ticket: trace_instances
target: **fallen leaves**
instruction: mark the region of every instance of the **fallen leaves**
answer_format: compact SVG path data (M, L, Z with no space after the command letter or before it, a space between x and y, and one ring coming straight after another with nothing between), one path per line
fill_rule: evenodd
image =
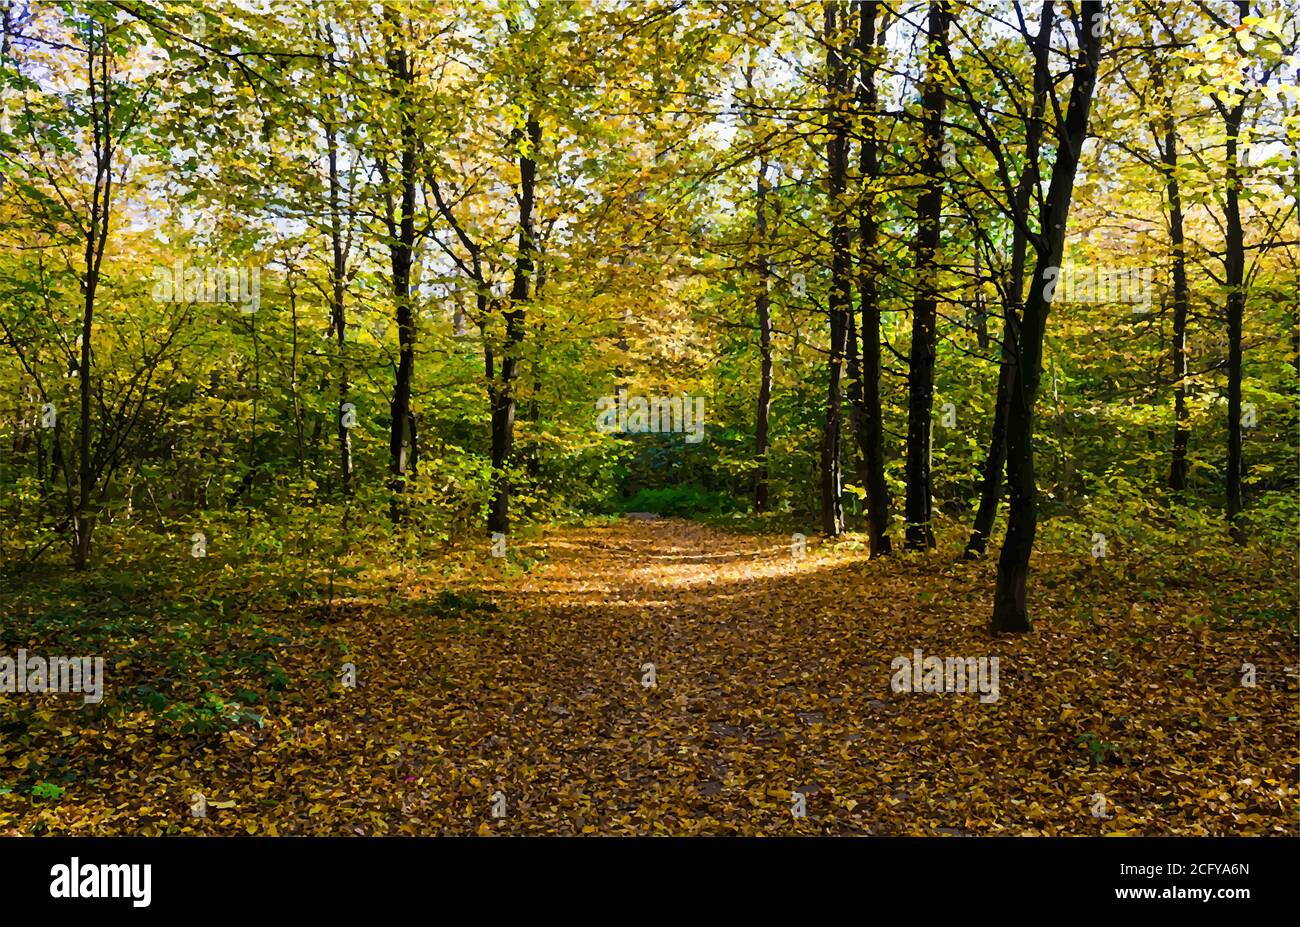
M916 834L1295 833L1296 707L1281 670L1293 651L1287 629L1178 620L1203 610L1213 588L1170 588L1134 610L1132 587L1066 582L1040 584L1040 618L1034 635L994 640L983 630L992 565L956 562L936 571L939 554L871 561L851 545L809 545L808 558L796 561L783 538L729 534L678 520L552 531L543 541L548 564L517 579L491 575L453 593L414 571L401 578L400 595L359 596L329 630L358 669L356 688L339 688L333 649L306 645L274 649L286 682L277 697L260 706L265 724L181 736L143 708L104 717L98 726L72 723L62 707L48 721L68 734L57 746L48 737L0 746L0 775L6 783L35 766L74 771L58 800L0 791L0 831L73 833L650 834ZM916 648L932 653L999 657L1002 695L991 705L968 693L894 693L889 661ZM1039 571L1060 579L1076 568L1064 556L1043 555ZM1242 687L1237 671L1244 660L1260 667L1260 685ZM207 796L205 817L190 811L194 792ZM791 813L795 792L804 796L806 817ZM504 795L504 816L492 816L496 793ZM317 630L304 625L291 635L305 641Z

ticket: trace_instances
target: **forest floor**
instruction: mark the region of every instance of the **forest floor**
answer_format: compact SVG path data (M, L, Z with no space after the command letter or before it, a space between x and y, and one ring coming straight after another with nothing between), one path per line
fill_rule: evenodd
M1054 552L1036 554L1032 578L1033 634L994 639L985 630L995 564L961 562L948 550L868 561L860 543L808 540L807 556L793 557L789 536L743 534L681 520L624 520L606 525L550 529L506 556L451 575L421 563L371 571L330 612L303 603L237 621L203 644L195 631L152 642L137 628L108 644L107 695L99 707L65 695L14 710L16 696L0 696L0 833L499 834L1277 834L1298 832L1296 643L1290 620L1269 617L1293 598L1292 563L1270 564L1263 555L1195 563L1156 582L1151 565ZM999 658L997 700L969 692L894 693L892 659L924 656ZM175 702L184 670L164 649L202 649L211 680L205 701ZM76 645L41 634L50 624L17 600L6 648ZM355 688L339 684L344 661L356 666ZM1256 666L1255 686L1242 685L1243 662ZM130 591L117 590L114 608L131 610Z

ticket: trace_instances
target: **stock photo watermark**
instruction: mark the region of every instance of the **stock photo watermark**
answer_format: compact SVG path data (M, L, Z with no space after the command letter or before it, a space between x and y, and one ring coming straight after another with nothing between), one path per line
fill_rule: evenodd
M601 434L684 433L686 443L700 443L704 437L705 398L698 396L629 396L627 390L621 388L616 396L603 396L596 400L596 428Z
M250 315L256 312L260 305L260 268L239 266L214 267L190 266L179 260L169 267L159 267L154 270L153 299L160 302L226 304L237 304L243 314Z
M56 899L101 898L115 898L130 899L133 906L139 908L148 907L151 902L151 864L103 864L81 863L78 857L72 856L69 863L53 865L49 873L52 878L49 891L51 897Z
M1146 312L1151 308L1154 273L1151 267L1125 268L1093 268L1067 265L1063 267L1048 267L1043 274L1043 298L1048 302L1076 304L1125 304L1133 306L1133 312Z
M894 658L890 665L894 672L891 682L891 690L896 693L979 693L981 703L988 704L997 702L1000 696L999 683L999 657L950 657L924 656L922 650L917 647L911 657L901 656Z
M19 649L16 657L0 656L0 694L58 694L79 693L83 695L83 703L98 704L103 697L103 658L54 656L48 658L29 654L25 649Z

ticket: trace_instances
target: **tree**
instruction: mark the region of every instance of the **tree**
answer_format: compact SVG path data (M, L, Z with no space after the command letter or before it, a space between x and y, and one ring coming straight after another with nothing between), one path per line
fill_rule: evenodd
M47 9L41 16L21 20L60 35L57 42L10 36L21 21L9 14L5 20L6 58L25 45L33 57L47 47L68 54L33 62L49 75L43 80L30 76L17 59L11 65L14 84L25 91L19 122L29 144L21 161L27 167L14 175L19 201L39 225L39 240L74 273L79 294L73 342L61 340L58 360L76 380L76 423L70 448L63 447L67 431L59 415L61 406L35 331L30 338L0 318L6 336L54 420L53 460L64 480L64 515L58 530L70 532L73 566L80 571L88 566L98 514L131 439L146 412L154 383L187 315L183 310L152 330L150 341L142 328L140 349L134 371L103 370L99 318L105 284L105 258L114 234L120 188L127 186L133 144L147 145L148 115L167 70L158 66L139 84L129 73L141 55L142 40L134 22L119 22L96 11ZM38 303L52 328L66 330L63 315L65 274L50 269L41 255L30 297ZM89 168L84 182L75 162L79 144L88 153Z
M846 206L848 129L846 111L849 88L847 63L844 58L845 29L837 0L829 0L824 7L824 42L826 46L827 85L826 89L828 194L832 264L828 311L830 338L827 366L828 378L820 453L821 507L822 531L829 536L838 536L844 529L841 490L841 391L851 306L850 281L850 242Z
M879 102L876 75L877 62L881 57L888 26L887 14L881 15L882 4L867 2L859 4L859 87L858 104L861 121L860 164L862 199L859 205L859 257L858 284L860 309L861 371L860 405L856 405L857 436L862 460L867 508L869 547L872 557L890 553L889 522L889 496L884 475L883 424L881 394L880 295L879 226L877 206L881 176L877 127Z
M1071 19L1079 48L1071 63L1071 89L1064 117L1055 127L1057 150L1036 231L1028 236L1036 257L1031 287L1020 317L1011 319L1013 369L1011 383L1007 434L1009 505L1007 534L1000 553L991 625L993 633L1030 631L1026 583L1037 523L1036 496L1033 450L1033 408L1042 371L1043 341L1056 278L1059 272L1076 171L1087 130L1100 53L1105 14L1100 0L1085 0Z
M411 402L415 360L416 324L412 275L416 240L416 205L418 176L415 88L416 66L409 54L403 37L406 27L390 7L384 10L388 90L398 123L397 168L394 174L387 152L378 156L377 167L383 180L384 218L390 262L392 295L398 332L399 353L390 408L390 465L391 518L399 522L404 514L403 496L408 474L415 470L418 458L416 423Z
M525 337L526 310L534 273L536 245L534 226L537 163L536 155L542 140L541 126L535 115L530 112L524 116L524 126L518 135L519 165L519 181L518 245L508 306L504 308L505 334L499 374L494 372L492 352L488 349L486 360L491 410L491 462L496 479L488 523L489 532L508 532L511 485L508 469L514 444L515 388L519 364L519 349Z
M758 168L755 183L754 227L756 256L754 262L756 281L755 310L759 339L760 361L760 380L756 403L754 451L755 469L752 495L755 512L767 511L769 504L768 452L773 370L772 323L770 297L772 269L771 264L767 209L769 184L768 175L769 167L766 151L758 155ZM753 70L751 66L746 69L746 90L753 90Z
M1021 17L1022 32L1029 42L1032 58L1032 98L1023 122L1025 145L1023 164L1009 206L1012 227L1010 264L1002 286L1003 308L1003 328L991 435L981 474L978 506L971 533L964 551L967 560L982 557L985 553L1002 492L1006 457L1006 434L1015 358L1012 350L1014 336L1011 325L1021 312L1025 288L1024 273L1028 248L1027 223L1032 195L1038 190L1041 179L1039 163L1044 114L1051 77L1050 67L1051 33L1054 21L1053 3L1043 3L1037 36L1029 40Z
M941 218L944 182L943 163L945 93L941 66L947 55L947 38L950 12L944 0L930 0L928 14L926 78L922 89L922 147L920 170L924 186L918 201L913 266L916 277L912 311L912 332L908 372L908 432L906 453L905 548L922 549L936 546L932 526L932 496L930 463L938 291L938 269L935 261L941 238Z

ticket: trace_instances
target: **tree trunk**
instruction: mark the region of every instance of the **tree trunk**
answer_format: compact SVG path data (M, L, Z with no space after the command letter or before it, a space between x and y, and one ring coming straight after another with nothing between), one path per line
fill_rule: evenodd
M1039 30L1034 46L1034 82L1030 118L1026 125L1025 166L1021 173L1014 193L1012 243L1011 265L1006 283L1003 332L994 415L989 447L982 470L980 498L971 534L964 551L965 559L977 559L985 554L1002 492L1004 468L1007 453L1006 436L1015 359L1012 347L1014 336L1010 321L1019 317L1024 299L1024 274L1028 242L1025 225L1028 218L1032 192L1038 189L1041 178L1039 162L1042 124L1050 83L1050 38L1054 17L1052 3L1044 3Z
M1032 443L1034 402L1041 374L1043 340L1054 287L1048 285L1059 271L1075 176L1087 127L1100 54L1101 30L1092 26L1101 22L1103 14L1101 0L1083 0L1081 13L1084 26L1076 32L1080 37L1082 59L1073 67L1073 80L1064 122L1057 130L1057 151L1034 245L1037 254L1035 270L1021 320L1010 319L1014 368L1011 379L1007 435L1007 470L1009 493L1008 529L1000 554L991 622L992 633L1030 631L1026 586L1029 562L1036 531L1036 489Z
M860 449L862 444L862 435L866 428L864 393L855 313L851 304L847 313L846 352L846 359L848 414L851 432L855 439L855 447ZM854 460L856 485L859 489L866 487L869 477L864 456L860 453L852 454Z
M532 444L526 459L526 471L530 486L536 489L541 472L540 404L543 385L542 374L542 364L543 352L541 346L544 342L546 327L545 321L540 321L537 326L536 339L539 343L532 369L532 380L529 393L527 416L532 436ZM543 250L540 244L537 249L536 281L533 290L534 300L542 300L547 276L547 266L544 260Z
M981 471L981 491L974 524L963 555L965 559L977 559L985 555L1003 485L1003 474L1006 457L1006 436L1014 361L1009 352L1012 339L1009 323L1004 322L994 414L989 447ZM1014 285L1021 291L1023 282Z
M491 458L494 482L488 525L489 533L508 533L511 487L508 470L513 445L516 401L514 388L519 366L519 347L525 335L525 306L529 299L535 249L534 220L536 157L541 139L540 122L531 115L525 124L529 148L520 157L519 236L509 307L505 313L506 331L498 381L489 384L491 412Z
M347 257L343 236L340 197L341 187L338 164L338 132L331 116L326 125L326 133L329 173L330 236L332 257L330 273L330 318L337 345L337 396L336 425L339 450L341 488L345 495L351 494L353 469L350 430L343 423L343 406L348 401L349 382L346 361L346 312L345 308ZM336 68L332 46L328 60L329 74L333 78Z
M949 16L944 0L930 0L928 18L928 73L922 96L924 147L919 168L927 183L917 203L917 229L914 247L914 270L916 290L912 308L912 333L909 360L908 426L906 457L905 549L934 548L930 462L937 309L937 268L935 259L941 240L941 212L944 180L942 157L944 112L947 98L940 77L940 63L946 46Z
M73 522L74 532L74 565L77 570L84 570L88 565L91 539L94 523L93 514L90 510L90 500L94 485L94 473L91 460L91 340L98 273L93 260L93 239L97 232L98 217L92 219L92 232L87 238L85 288L81 334L81 346L78 370L80 407L78 445L78 496Z
M393 395L390 405L390 490L392 496L390 514L394 522L402 521L407 510L403 499L408 474L413 472L413 416L411 402L416 337L411 280L415 239L416 171L416 153L417 137L411 108L414 72L404 48L398 47L389 52L388 65L394 84L393 92L398 104L401 146L399 156L400 214L394 219L391 206L392 190L388 190L389 204L387 219L390 237L389 250L399 343L399 352Z
M825 3L825 35L829 83L827 88L828 142L828 202L831 228L832 272L828 308L830 331L827 390L820 456L822 530L829 537L839 536L844 530L841 485L841 383L851 301L849 278L851 245L844 207L844 196L847 183L847 129L845 110L848 87L848 70L840 50L841 39L837 0Z
M773 369L772 332L770 305L770 279L771 269L767 243L768 233L766 210L767 178L768 163L764 156L760 161L756 190L756 232L758 252L756 309L759 332L760 364L760 380L756 412L755 443L755 474L753 486L753 504L756 512L768 511L769 504L768 466L769 424Z
M866 494L869 552L872 557L888 554L892 548L888 532L890 499L884 476L883 428L880 387L881 383L880 309L877 283L882 272L878 256L879 227L876 217L876 184L880 174L876 125L878 101L874 55L884 39L885 27L877 29L878 4L862 3L860 7L858 49L860 58L859 108L864 124L859 160L864 189L859 215L859 277L862 404L858 414L860 425L855 431L860 447Z
M1182 499L1186 486L1188 468L1187 453L1190 434L1187 405L1188 386L1187 323L1190 298L1187 275L1183 218L1180 184L1176 173L1178 165L1177 137L1172 112L1167 112L1164 121L1164 144L1161 154L1164 167L1169 214L1172 267L1173 314L1172 356L1174 380L1174 433L1168 485L1178 499Z
M1245 247L1239 200L1241 176L1238 154L1240 128L1246 105L1246 97L1244 93L1231 107L1225 110L1226 150L1225 226L1226 230L1225 280L1227 288L1227 325L1229 345L1228 373L1228 448L1226 483L1226 513L1231 538L1239 545L1245 545L1246 537L1241 515L1244 506L1243 493L1242 372L1242 328L1245 299ZM1250 12L1247 0L1237 0L1239 19L1244 21Z
M84 251L83 308L78 369L79 409L78 459L77 464L78 490L72 520L74 535L73 553L74 567L82 571L88 566L95 520L92 499L96 486L97 471L92 456L92 344L95 301L111 217L113 138L112 105L108 58L112 53L105 34L97 43L94 33L95 24L91 23L87 48L88 70L88 90L92 103L94 139L95 176ZM96 87L102 96L97 98Z

